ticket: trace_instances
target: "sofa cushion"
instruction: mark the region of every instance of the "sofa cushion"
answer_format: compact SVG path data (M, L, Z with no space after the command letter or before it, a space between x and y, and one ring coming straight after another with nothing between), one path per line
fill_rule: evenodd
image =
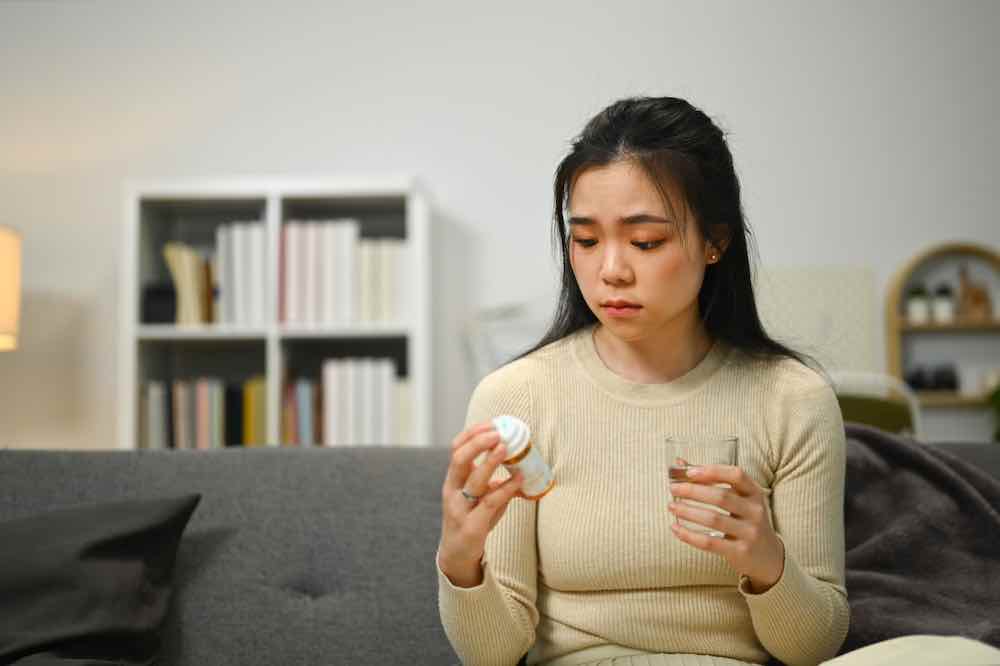
M171 597L171 580L177 548L186 525L200 498L197 494L174 498L106 502L56 510L0 522L0 619L0 662L22 664L147 663L158 655L159 634Z

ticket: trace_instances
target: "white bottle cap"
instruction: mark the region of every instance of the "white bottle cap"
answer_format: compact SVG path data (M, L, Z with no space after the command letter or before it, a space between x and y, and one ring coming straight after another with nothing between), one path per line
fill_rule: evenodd
M495 417L492 421L494 426L498 433L500 438L505 444L507 448L507 457L510 458L519 454L528 444L531 438L531 432L526 423L516 417L508 415Z

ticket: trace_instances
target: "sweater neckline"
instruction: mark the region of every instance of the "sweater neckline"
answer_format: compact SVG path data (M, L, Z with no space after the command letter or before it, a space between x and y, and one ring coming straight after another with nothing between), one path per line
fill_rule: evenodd
M716 340L704 358L694 367L682 376L668 382L656 383L648 383L636 382L622 377L606 366L597 351L594 335L598 324L593 323L578 331L572 345L574 356L586 376L601 388L615 397L632 404L646 406L677 402L685 399L703 387L724 363L729 355L729 347L721 341Z

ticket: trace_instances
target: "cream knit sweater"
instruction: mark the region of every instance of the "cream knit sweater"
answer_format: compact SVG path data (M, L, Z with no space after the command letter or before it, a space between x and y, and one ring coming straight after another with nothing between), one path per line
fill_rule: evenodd
M467 425L502 414L518 415L533 429L533 441L554 471L557 486L538 503L515 498L487 541L482 584L472 588L456 588L438 569L440 614L447 636L465 665L514 664L527 651L530 665L590 647L611 644L652 652L718 656L764 664L770 653L790 666L816 664L835 655L847 632L849 616L844 579L843 502L846 440L836 396L818 373L792 360L755 360L719 342L693 370L669 384L641 384L624 379L607 368L595 350L592 325L486 376L474 391L468 408ZM724 559L681 542L669 529L667 468L678 455L692 463L736 464L769 495L772 525L786 547L782 578L766 592L754 595ZM666 443L668 437L732 435L739 437L735 455Z

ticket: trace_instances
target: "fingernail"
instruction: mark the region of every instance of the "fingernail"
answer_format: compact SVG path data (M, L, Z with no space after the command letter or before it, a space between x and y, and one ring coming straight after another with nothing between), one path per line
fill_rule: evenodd
M687 471L687 476L690 477L695 477L699 475L700 475L702 470L699 468L695 467L693 468L689 468Z

